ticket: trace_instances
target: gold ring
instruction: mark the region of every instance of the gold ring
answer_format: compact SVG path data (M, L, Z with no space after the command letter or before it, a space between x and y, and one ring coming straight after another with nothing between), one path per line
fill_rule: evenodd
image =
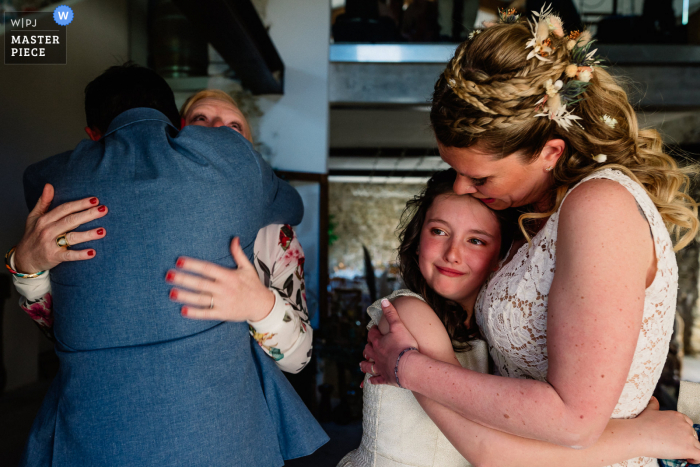
M213 294L210 299L210 302L209 309L213 309L214 305L214 299Z
M67 238L67 234L69 233L63 233L57 237L55 241L58 247L65 248L72 246L68 243Z

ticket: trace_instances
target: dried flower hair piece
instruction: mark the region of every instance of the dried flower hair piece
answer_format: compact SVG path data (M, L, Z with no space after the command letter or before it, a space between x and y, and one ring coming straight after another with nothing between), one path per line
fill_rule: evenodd
M500 7L498 10L499 22L507 24L514 24L518 22L521 17L521 14L517 12L517 10L513 8L504 9Z
M534 117L547 117L556 123L563 129L568 130L573 122L582 128L576 120L581 120L581 117L572 114L571 110L566 108L582 100L581 96L585 91L589 83L576 80L572 80L565 83L558 79L555 83L550 79L545 84L546 95L537 102L537 110L545 110L545 112L538 113Z
M613 129L615 128L618 122L616 119L606 114L601 117L601 119L604 124Z
M481 29L476 29L472 31L471 31L468 36L468 40L472 40L475 36L479 35L483 30Z
M563 26L559 17L552 14L552 7L545 4L539 12L533 12L533 20L528 19L528 23L533 36L526 44L526 49L532 48L527 57L527 61L534 57L541 61L550 61L547 57L553 52L552 43L549 37L551 32L556 31L556 36L560 31L563 37Z

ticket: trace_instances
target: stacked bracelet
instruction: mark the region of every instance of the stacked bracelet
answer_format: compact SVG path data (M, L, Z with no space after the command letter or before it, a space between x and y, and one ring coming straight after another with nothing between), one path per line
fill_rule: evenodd
M397 358L394 370L396 382L399 387L402 388L404 387L400 385L398 373L399 362L401 358L407 351L414 350L418 351L418 349L414 347L408 347L400 352L399 356Z
M5 263L6 267L11 274L16 277L21 278L35 278L40 276L46 272L46 270L36 273L28 274L20 273L13 269L10 264L10 260L15 251L16 247L12 247L5 255Z

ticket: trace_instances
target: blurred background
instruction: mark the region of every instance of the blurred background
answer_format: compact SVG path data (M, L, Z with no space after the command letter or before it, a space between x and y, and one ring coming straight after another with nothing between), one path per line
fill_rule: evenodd
M68 31L68 64L36 66L0 65L0 250L6 251L21 238L27 213L21 184L23 170L33 162L72 148L84 137L83 87L108 67L130 60L154 69L169 81L179 105L191 94L205 88L222 89L232 95L250 121L258 151L302 193L307 215L297 230L306 254L307 297L316 339L312 364L289 379L333 439L314 457L288 464L332 466L346 453L358 445L361 433L362 377L357 365L365 342L368 304L402 286L396 269L397 226L406 201L419 192L432 172L447 167L439 158L429 126L429 101L434 83L459 42L483 22L495 20L498 8L516 7L521 13L542 8L543 0L206 0L71 0L59 3L39 0L0 0L0 35L16 12L51 11L60 4L70 5L76 15ZM695 159L700 145L700 0L553 0L553 9L561 13L566 30L588 28L598 36L599 54L606 58L614 73L625 78L642 126L658 128L677 157ZM9 275L3 270L0 283L0 465L16 466L32 421L57 366L52 345L19 308ZM700 380L700 309L698 305L698 246L696 242L678 254L680 277L676 326L667 364L656 393L665 408L675 408L679 379Z

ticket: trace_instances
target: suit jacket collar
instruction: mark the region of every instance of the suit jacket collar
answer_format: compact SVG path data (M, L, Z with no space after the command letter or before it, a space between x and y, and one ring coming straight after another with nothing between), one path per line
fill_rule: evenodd
M161 121L166 123L176 130L178 130L167 117L161 112L152 108L141 107L127 110L115 117L108 127L107 132L102 136L104 137L126 126L139 122L152 120Z

